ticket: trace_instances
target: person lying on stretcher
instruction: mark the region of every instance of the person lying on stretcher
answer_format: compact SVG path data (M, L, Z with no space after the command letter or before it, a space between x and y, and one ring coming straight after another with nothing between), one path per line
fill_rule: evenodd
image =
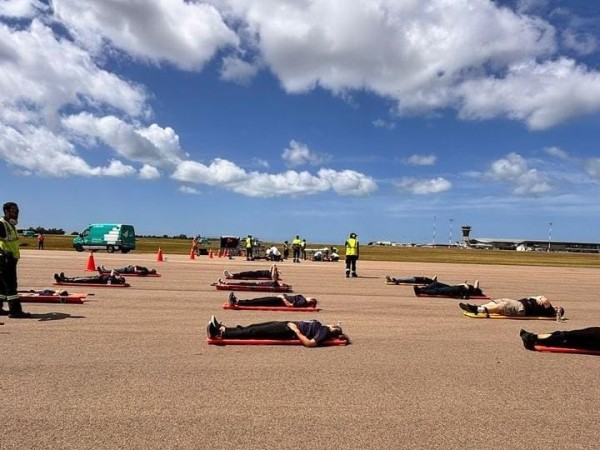
M274 296L269 296L250 299L238 299L232 291L229 295L228 302L230 306L259 306L292 307L298 307L302 308L311 307L316 307L318 302L316 298L306 297L300 294L295 295L287 294L282 294Z
M536 334L528 332L522 329L520 331L520 336L526 349L533 350L535 345L550 347L566 348L584 350L600 351L600 327L591 327L575 330L555 331L551 333L543 334Z
M288 321L277 321L254 324L246 326L227 327L216 320L215 316L212 315L207 327L207 334L209 338L216 339L220 338L223 339L280 340L299 340L305 347L315 347L320 345L325 341L332 338L339 338L344 337L342 330L340 326L322 324L316 320L287 322Z
M156 269L148 269L147 267L138 265L127 265L122 267L112 269L112 270L118 274L136 274L140 276L146 276L150 274L157 274ZM111 269L107 269L102 265L97 267L97 269L100 274L110 273Z
M269 270L263 270L245 271L234 273L232 273L226 270L223 271L224 277L227 279L238 279L242 280L246 279L263 279L280 280L280 275L278 269L276 265L272 265Z
M459 307L465 311L475 314L498 314L506 316L514 316L521 317L526 316L547 317L551 317L559 315L559 318L564 316L564 308L560 307L554 307L546 297L542 295L540 296L531 296L517 300L506 298L495 299L478 306L473 304L463 303L459 303Z
M246 280L228 279L222 280L224 279L219 279L218 283L222 285L238 286L269 287L278 288L283 286L276 280Z
M446 297L467 299L472 296L483 296L482 290L479 287L479 281L476 279L473 285L466 283L468 282L456 285L450 285L436 281L425 286L414 286L413 288L416 295L422 294L427 295L437 295Z
M67 296L69 296L68 291L64 290L58 291L52 289L32 290L19 290L18 293L21 294L34 294L46 296L50 295Z
M70 277L66 277L62 271L60 274L54 274L54 278L57 283L65 282L70 283L95 284L125 284L126 282L125 278L121 277L114 270L109 273L90 276Z
M437 275L432 278L427 277L423 276L405 277L406 278L398 277L393 277L389 275L385 275L385 279L387 283L393 283L397 285L400 284L416 284L427 285L437 281Z

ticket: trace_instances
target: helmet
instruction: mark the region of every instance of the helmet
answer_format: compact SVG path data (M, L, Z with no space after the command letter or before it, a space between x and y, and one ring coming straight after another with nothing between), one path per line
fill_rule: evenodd
M356 233L350 233L349 237L351 238L355 238L357 237Z

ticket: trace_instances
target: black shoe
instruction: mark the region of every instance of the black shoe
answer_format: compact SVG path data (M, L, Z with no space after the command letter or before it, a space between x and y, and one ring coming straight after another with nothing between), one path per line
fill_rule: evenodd
M218 329L217 328L213 322L214 316L211 316L211 320L209 322L207 326L207 336L210 338L214 338L217 334L218 333Z
M54 274L54 278L56 282L60 282L61 280L60 276L56 273Z
M413 286L413 288L415 295L419 295L421 293L420 291L420 287L416 286Z
M353 274L350 276L354 277L358 277L359 276L355 273L351 273Z
M346 272L346 278L349 278L350 276L350 272L348 269Z
M9 311L2 309L0 309L0 316L7 316L9 315Z
M523 342L524 347L529 350L535 350L535 348L534 347L537 341L537 335L533 333L528 332L521 328L520 332L520 336Z
M460 302L462 303L459 303L459 307L465 311L475 314L478 314L478 309L476 305L475 305L464 303Z
M59 276L61 280L65 280L66 277L65 276L64 272L61 272L59 275Z
M32 318L32 314L30 313L24 312L20 311L22 312L9 313L8 316L10 318L21 319Z
M230 292L228 300L230 306L235 306L237 302L237 299L234 293L235 292Z

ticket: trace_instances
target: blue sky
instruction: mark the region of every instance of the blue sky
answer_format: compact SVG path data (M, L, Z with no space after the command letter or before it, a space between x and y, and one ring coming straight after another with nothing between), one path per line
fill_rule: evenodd
M104 2L81 0L4 0L0 4L0 186L6 198L21 205L20 226L58 227L71 233L95 222L133 223L139 234L253 235L266 240L285 240L299 234L310 242L340 242L353 231L363 243L373 240L443 243L460 238L460 225L471 224L473 237L548 238L552 222L552 240L599 241L600 125L600 3L595 1L379 0L218 0L202 2L174 0L117 0Z

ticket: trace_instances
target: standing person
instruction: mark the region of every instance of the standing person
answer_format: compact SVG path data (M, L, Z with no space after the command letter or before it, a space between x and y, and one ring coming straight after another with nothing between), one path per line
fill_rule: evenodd
M305 260L306 260L306 248L307 242L306 244L306 239L303 239L301 243L301 251L302 259Z
M12 318L30 318L31 314L22 311L22 308L18 293L17 272L17 264L20 257L18 235L15 227L18 223L19 209L17 204L13 202L8 202L3 205L4 216L0 220L0 315L7 315ZM2 308L5 300L8 302L9 310L7 311Z
M253 248L252 235L249 234L246 238L245 240L246 256L246 260L248 261L253 260Z
M192 238L192 253L197 256L200 256L200 247L198 243L198 236L194 236L196 237Z
M292 242L293 257L293 261L294 263L298 262L299 264L300 260L301 246L302 242L298 235L296 235Z
M38 240L38 250L43 250L44 248L45 237L43 233L39 232L37 240Z
M346 259L345 257L346 269L346 277L357 277L356 268L356 262L359 258L359 242L356 233L351 233L345 243L345 251Z
M286 240L283 245L283 259L286 260L289 258L289 242Z

